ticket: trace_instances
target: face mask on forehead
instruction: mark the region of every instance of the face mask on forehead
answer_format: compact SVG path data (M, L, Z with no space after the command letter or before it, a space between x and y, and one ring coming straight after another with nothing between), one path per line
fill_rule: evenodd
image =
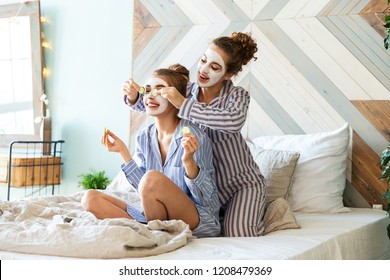
M159 104L158 108L153 109L146 107L148 106L145 107L146 113L152 116L160 114L164 112L165 112L168 107L168 103L169 101L158 94L157 96L149 96L151 93L146 92L144 100L145 106L148 101L148 98L154 98ZM161 85L168 87L168 84L162 79L155 77L153 77L148 80L147 85L151 85L150 86L152 90L156 88L156 86Z
M198 72L207 74L208 78L209 78L207 82L203 83L200 84L201 87L209 87L214 85L225 75L226 71L226 66L224 61L222 57L217 52L210 48L209 48L205 51L204 55L206 58L206 64L199 60L198 68ZM221 69L217 71L213 70L211 66L214 62L221 66L222 69Z

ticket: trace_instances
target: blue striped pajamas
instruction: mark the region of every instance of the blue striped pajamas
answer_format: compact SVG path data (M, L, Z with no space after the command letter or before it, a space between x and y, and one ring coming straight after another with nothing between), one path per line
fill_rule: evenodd
M200 221L198 226L192 231L195 236L199 237L218 236L220 233L220 227L218 215L220 206L217 189L215 182L215 170L212 161L212 149L209 137L197 126L185 120L181 120L176 130L171 142L164 165L162 163L157 134L156 126L153 124L141 131L137 136L137 145L133 160L121 167L129 182L137 189L144 174L149 170L156 170L162 172L186 193L190 197L197 209ZM194 155L194 159L200 169L198 176L194 179L189 179L186 175L185 169L181 159L184 151L181 145L181 140L183 136L182 131L183 126L189 126L192 134L197 137L200 146ZM127 208L129 214L137 220L141 222L146 222L145 216L135 208L130 205Z
M183 103L179 111L178 116L198 124L209 136L212 142L213 156L220 202L226 212L224 216L224 236L259 236L263 234L265 227L263 219L265 211L267 191L264 178L261 173L251 154L248 146L240 131L245 123L250 100L250 94L241 87L237 87L229 80L216 98L208 104L197 102L197 97L200 89L196 83L188 83L187 98ZM145 111L141 97L131 108L138 111Z

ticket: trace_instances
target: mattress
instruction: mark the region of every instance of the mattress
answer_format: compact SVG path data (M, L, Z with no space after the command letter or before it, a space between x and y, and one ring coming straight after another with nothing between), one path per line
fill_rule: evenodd
M286 259L299 260L316 260L343 259L358 260L381 259L388 255L390 248L389 238L387 236L386 228L390 220L383 211L370 209L355 209L348 213L332 214L295 213L297 221L301 225L301 229L291 229L273 232L265 236L253 238L211 238L194 240L186 246L176 251L161 255L147 258L160 259L221 259L262 260L282 260Z
M301 229L291 229L276 231L261 237L228 238L224 237L192 239L183 247L171 252L143 258L141 259L168 260L275 260L337 260L344 259L355 260L390 259L390 245L386 229L390 221L385 211L380 210L357 208L351 208L350 212L337 214L295 213L297 221L301 225ZM53 259L73 259L71 258L0 251L0 260L13 259L36 259L40 260Z

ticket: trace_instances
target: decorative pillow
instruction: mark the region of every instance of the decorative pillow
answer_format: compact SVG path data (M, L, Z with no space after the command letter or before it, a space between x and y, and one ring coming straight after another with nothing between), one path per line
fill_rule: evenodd
M264 149L260 147L255 146L251 146L250 148L254 159L263 175L265 177L268 191L267 198L267 203L273 201L278 198L282 198L287 199L287 195L289 191L297 161L299 158L299 152L284 151L278 150Z
M290 203L293 211L325 213L332 213L347 212L350 210L344 207L342 195L344 191L346 180L347 156L348 146L350 138L349 133L349 127L347 123L340 128L332 131L310 134L274 136L264 136L258 137L252 140L253 144L264 149L275 149L282 150L299 151L300 155L293 177L291 188L287 198Z
M282 198L278 198L273 201L267 206L264 217L265 229L264 234L267 234L271 232L280 230L289 229L296 229L300 228L300 224L297 221L288 201Z

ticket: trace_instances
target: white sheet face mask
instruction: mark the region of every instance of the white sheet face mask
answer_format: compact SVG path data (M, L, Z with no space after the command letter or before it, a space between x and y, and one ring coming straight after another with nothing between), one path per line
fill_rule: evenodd
M145 93L144 99L145 109L147 114L153 116L158 115L164 112L165 112L168 107L169 101L158 94L155 98L151 93ZM148 80L147 86L148 85L150 85L152 90L159 86L164 85L162 86L168 87L168 84L163 80L159 78L153 77ZM150 108L146 105L149 101L149 99L153 99L160 105L157 107L152 107Z
M204 75L204 74L208 76L208 81L206 82L202 82L202 80L198 78L198 82L200 87L204 87L205 88L210 87L214 85L225 75L226 71L226 66L224 61L220 55L217 52L210 48L208 48L205 52L203 58L199 61L198 66L198 75ZM212 69L212 64L215 63L221 66L223 68L220 70L216 71ZM203 59L207 60L205 61L207 62L202 62Z

